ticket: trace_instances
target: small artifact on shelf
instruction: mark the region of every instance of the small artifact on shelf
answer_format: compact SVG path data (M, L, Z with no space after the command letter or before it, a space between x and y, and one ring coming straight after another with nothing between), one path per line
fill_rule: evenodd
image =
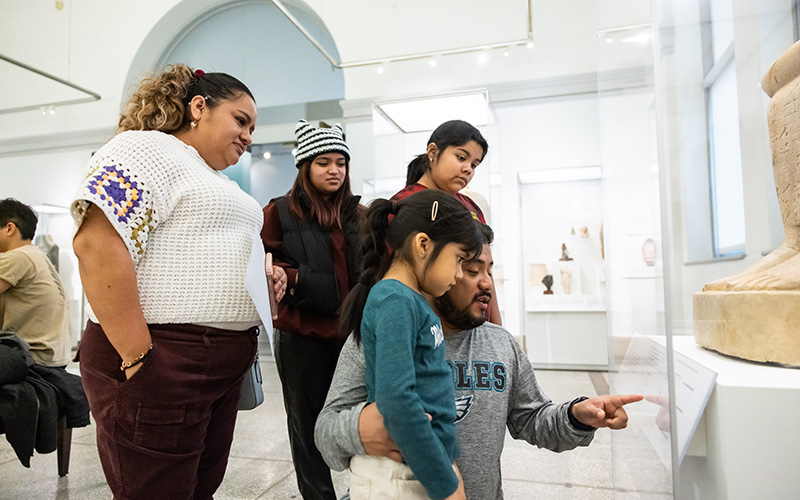
M561 284L565 295L571 294L572 270L567 267L560 269L561 277Z
M531 263L529 266L529 282L531 286L536 286L538 287L541 283L544 276L548 274L548 270L546 264L540 263Z
M589 238L588 226L581 226L579 232L579 237L585 239Z
M600 251L601 249L601 258L605 259L604 246L604 226L602 222L599 229Z
M800 104L800 41L791 46L771 67L762 80L761 87L771 99L766 113L773 159L773 172L778 200L785 231L785 241L780 247L741 272L709 283L693 297L694 307L695 339L699 345L726 354L750 360L800 366L800 333L797 329L797 312L800 308L800 161L800 115L796 112Z
M565 243L562 243L561 250L562 254L559 260L562 261L570 261L574 260L570 257Z
M59 247L55 242L53 238L50 234L43 234L41 235L36 235L33 240L34 245L40 248L53 265L57 272L59 269L59 258L60 252Z
M645 264L649 267L654 267L656 260L656 246L654 240L651 238L647 238L642 245L642 257Z
M542 283L544 284L546 288L543 292L544 295L551 295L554 293L551 288L552 288L554 280L552 275L548 274L542 279Z

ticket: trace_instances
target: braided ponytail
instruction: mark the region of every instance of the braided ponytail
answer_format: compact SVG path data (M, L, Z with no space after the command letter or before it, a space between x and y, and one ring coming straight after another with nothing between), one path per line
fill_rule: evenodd
M363 264L361 275L357 283L348 294L342 306L342 311L340 315L340 334L344 338L352 332L357 343L360 343L361 337L360 327L364 309L370 290L383 276L391 265L391 256L386 243L389 227L389 215L393 213L394 202L384 199L376 199L370 204L365 221L364 239L362 244Z

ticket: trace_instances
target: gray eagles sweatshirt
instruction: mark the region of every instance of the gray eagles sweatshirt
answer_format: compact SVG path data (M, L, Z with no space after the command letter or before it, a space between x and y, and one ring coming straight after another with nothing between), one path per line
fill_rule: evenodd
M558 452L589 445L595 432L578 430L571 424L567 412L571 402L556 405L540 390L528 358L508 331L497 325L486 323L474 329L445 335L445 357L452 370L456 391L457 421L457 441L462 454L456 461L463 478L467 499L503 499L500 459L503 447L506 426L514 439L523 439L536 446ZM334 471L347 469L351 456L365 454L358 432L358 420L367 395L364 379L365 363L363 353L351 336L343 347L325 405L316 422L315 433L316 445L327 463Z

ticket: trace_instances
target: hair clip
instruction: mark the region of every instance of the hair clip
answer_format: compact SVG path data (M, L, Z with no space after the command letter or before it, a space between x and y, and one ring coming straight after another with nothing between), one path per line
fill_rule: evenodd
M438 201L434 201L432 205L431 214L431 221L435 221L438 213L438 208L439 206Z
M195 69L194 76L197 78L201 78L206 73L201 69L197 69L196 71Z

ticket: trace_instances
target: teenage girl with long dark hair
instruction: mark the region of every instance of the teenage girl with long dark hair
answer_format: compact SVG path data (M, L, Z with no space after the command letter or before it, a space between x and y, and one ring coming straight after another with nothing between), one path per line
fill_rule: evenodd
M286 196L274 199L264 209L264 225L261 235L265 250L273 254L276 271L285 272L288 284L287 292L277 307L275 346L276 363L282 384L291 449L300 492L305 500L336 500L329 469L315 446L313 433L316 419L323 406L343 342L337 336L340 306L357 280L360 270L359 197L352 195L349 176L350 152L338 123L331 128L315 127L301 119L294 130L298 143L295 159L298 172L293 186Z
M479 130L468 122L461 120L452 120L443 123L435 129L428 140L426 151L413 159L407 167L406 187L394 195L391 199L397 201L405 198L414 193L429 189L439 190L450 194L470 210L473 217L483 223L487 222L482 211L476 202L460 191L466 187L474 176L476 170L488 152L488 143ZM501 325L499 305L495 295L489 305L488 320L496 324Z

